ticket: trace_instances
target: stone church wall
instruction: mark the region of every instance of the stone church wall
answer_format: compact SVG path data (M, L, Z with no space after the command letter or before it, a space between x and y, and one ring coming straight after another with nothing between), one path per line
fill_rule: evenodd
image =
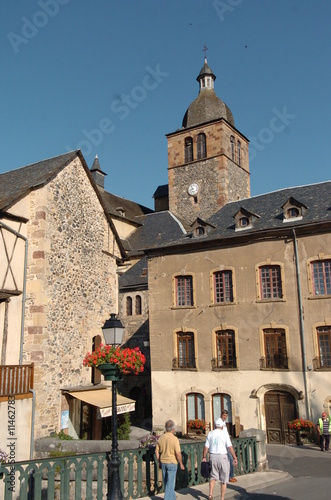
M80 162L78 157L45 186L30 193L30 209L28 229L29 250L27 280L27 293L24 338L24 363L35 362L34 388L36 392L35 438L47 436L53 431L59 431L60 423L60 389L90 384L91 379L90 369L82 366L83 356L92 348L92 338L96 335L102 335L101 328L105 321L113 311L117 312L117 292L116 263L113 254L117 252L114 237L110 230L101 205Z

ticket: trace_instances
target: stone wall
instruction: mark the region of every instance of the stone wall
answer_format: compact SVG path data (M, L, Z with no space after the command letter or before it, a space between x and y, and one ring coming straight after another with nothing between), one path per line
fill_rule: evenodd
M90 368L83 368L82 361L86 352L91 350L93 336L102 334L101 327L112 312L117 312L117 289L116 262L113 255L118 253L113 235L110 229L101 205L80 160L76 158L46 185L30 194L30 210L28 228L29 249L27 279L27 293L24 336L24 363L35 362L34 388L36 392L35 437L40 438L60 429L61 408L60 403L61 388L65 388L89 384L91 380Z
M250 196L250 184L248 146L248 140L223 120L206 125L168 135L168 171L169 193L169 207L171 212L191 223L198 217L206 219L223 207L226 203ZM196 140L199 133L205 133L206 139L207 157L202 160L197 160L196 153ZM184 152L185 137L191 137L193 141L193 161L185 164ZM233 162L231 151L231 136L234 136L235 146L239 140L241 144L241 160L239 165L236 154ZM199 189L197 196L190 196L187 190L191 183L198 183Z

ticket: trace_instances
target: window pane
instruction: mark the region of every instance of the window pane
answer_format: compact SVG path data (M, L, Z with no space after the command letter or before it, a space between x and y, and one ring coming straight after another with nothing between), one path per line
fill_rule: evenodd
M204 399L202 395L201 394L197 394L197 418L199 419L203 419L205 418L204 405Z
M193 142L192 138L186 138L185 141L185 162L188 162L193 161Z
M231 145L231 155L232 161L235 161L235 145L234 138L232 135L230 139Z
M237 143L237 151L238 161L238 165L241 165L241 144L239 140Z
M197 418L200 419L204 419L205 417L204 402L204 398L202 394L191 393L193 394L187 394L187 420L192 420Z
M186 276L184 277L176 277L176 305L179 306L193 306L193 297L192 276Z
M217 362L217 368L232 368L236 367L235 347L234 332L230 330L226 330L224 331L220 331L216 333Z
M317 329L318 339L319 352L320 360L320 367L331 367L331 353L330 349L331 343L331 327L327 326L325 327L321 327Z
M265 357L265 366L268 368L288 368L287 352L286 345L286 338L284 330L268 329L264 331Z
M135 314L137 315L141 315L142 311L141 310L141 296L137 295L135 298Z
M281 275L281 271L280 266L264 266L260 268L260 275L261 297L263 299L270 299L282 298L283 295L282 290Z
M319 261L313 262L311 267L312 271L313 291L314 295L324 295L331 294L331 260L327 260L323 261Z
M177 333L178 357L178 368L195 368L195 362L194 339L194 335L191 331L187 333Z
M188 413L187 418L189 420L195 419L196 412L195 409L195 394L189 394L187 397L187 409Z
M126 313L128 316L132 315L132 299L131 297L127 297L126 300Z
M206 138L205 134L199 134L197 138L197 159L202 159L206 157Z
M214 300L216 303L233 302L232 276L232 271L224 271L220 272L214 273Z

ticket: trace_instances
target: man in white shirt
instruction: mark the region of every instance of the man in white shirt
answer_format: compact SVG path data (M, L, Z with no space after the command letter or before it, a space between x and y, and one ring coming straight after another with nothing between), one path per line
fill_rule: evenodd
M229 482L237 482L237 480L234 476L233 458L231 454L228 449L228 456L230 463L230 469ZM228 417L228 410L224 409L223 408L221 415L222 420L225 422L225 426L226 425L226 421Z
M213 493L216 480L221 481L221 500L224 500L227 484L229 480L230 465L227 453L229 451L233 458L233 462L235 466L238 464L236 455L232 445L231 440L227 431L225 422L220 417L216 422L216 428L212 431L208 433L203 451L203 461L206 461L206 456L209 451L209 458L211 466L209 485L209 500L213 500Z

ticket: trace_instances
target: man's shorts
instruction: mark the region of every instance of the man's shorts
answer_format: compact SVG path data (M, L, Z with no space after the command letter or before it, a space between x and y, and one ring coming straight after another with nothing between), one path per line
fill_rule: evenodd
M220 454L210 454L210 460L211 466L210 479L218 480L222 483L228 483L229 481L230 465L229 460L227 454L222 455Z

